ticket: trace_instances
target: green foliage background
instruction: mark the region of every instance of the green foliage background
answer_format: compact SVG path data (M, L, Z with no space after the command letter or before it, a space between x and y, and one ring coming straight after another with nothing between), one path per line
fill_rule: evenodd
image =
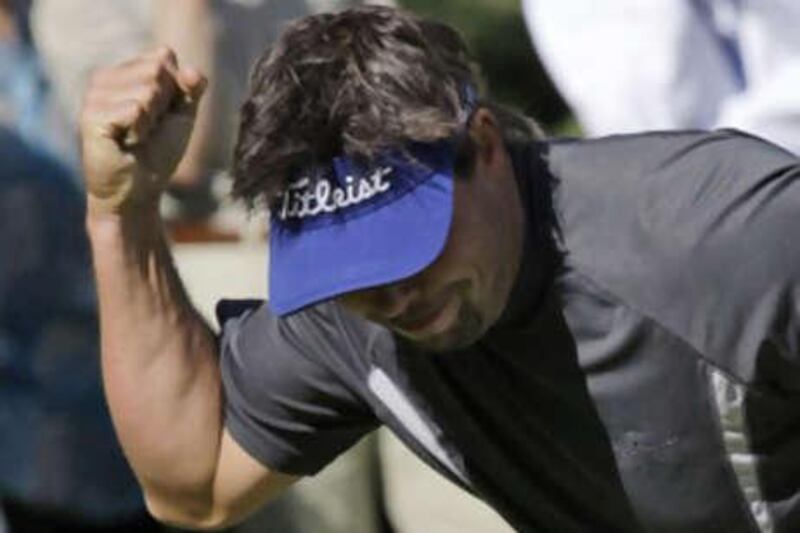
M537 119L550 131L571 132L575 129L565 105L546 74L534 51L521 14L519 0L400 0L401 5L422 15L443 21L458 29L463 35L480 65L489 90L489 96L498 101L515 106Z

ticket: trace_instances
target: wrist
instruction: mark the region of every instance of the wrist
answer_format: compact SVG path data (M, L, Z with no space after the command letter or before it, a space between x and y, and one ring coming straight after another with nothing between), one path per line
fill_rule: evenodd
M87 192L86 199L87 215L93 216L96 215L101 216L112 215L127 216L152 212L158 213L160 198L162 191L154 192L147 194L140 191L136 191L136 195L129 187L123 187L114 194L95 194L91 191Z
M126 202L120 205L103 198L99 198L91 194L87 194L86 205L86 217L85 222L90 238L116 235L130 237L137 236L141 237L147 234L160 234L163 230L163 225L159 210L159 204L157 198L149 202Z

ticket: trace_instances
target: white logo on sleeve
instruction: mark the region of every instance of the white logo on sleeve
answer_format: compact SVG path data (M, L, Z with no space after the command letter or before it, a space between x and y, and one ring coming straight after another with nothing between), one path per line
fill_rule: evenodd
M434 458L467 486L471 486L469 479L453 460L437 437L437 432L416 407L401 388L380 368L373 367L368 376L368 386L371 391L413 438L427 450Z

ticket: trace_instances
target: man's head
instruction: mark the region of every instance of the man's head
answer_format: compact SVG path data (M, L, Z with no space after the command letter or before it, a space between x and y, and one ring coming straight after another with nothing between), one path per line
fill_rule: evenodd
M249 100L244 104L234 170L234 193L252 203L262 199L272 210L271 258L271 304L278 313L288 313L323 299L338 298L351 309L432 348L445 349L471 342L485 331L502 311L519 262L521 242L521 211L505 142L511 136L531 138L535 131L528 121L477 100L477 78L466 47L454 29L395 9L372 7L305 18L289 26L268 55L255 66Z

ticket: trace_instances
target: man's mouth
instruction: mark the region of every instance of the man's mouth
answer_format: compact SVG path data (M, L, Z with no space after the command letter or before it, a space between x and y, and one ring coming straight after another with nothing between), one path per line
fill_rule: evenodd
M451 294L436 305L417 310L407 316L401 316L391 322L391 328L396 330L410 337L425 337L441 333L447 330L457 315L459 304L458 298L455 295Z

